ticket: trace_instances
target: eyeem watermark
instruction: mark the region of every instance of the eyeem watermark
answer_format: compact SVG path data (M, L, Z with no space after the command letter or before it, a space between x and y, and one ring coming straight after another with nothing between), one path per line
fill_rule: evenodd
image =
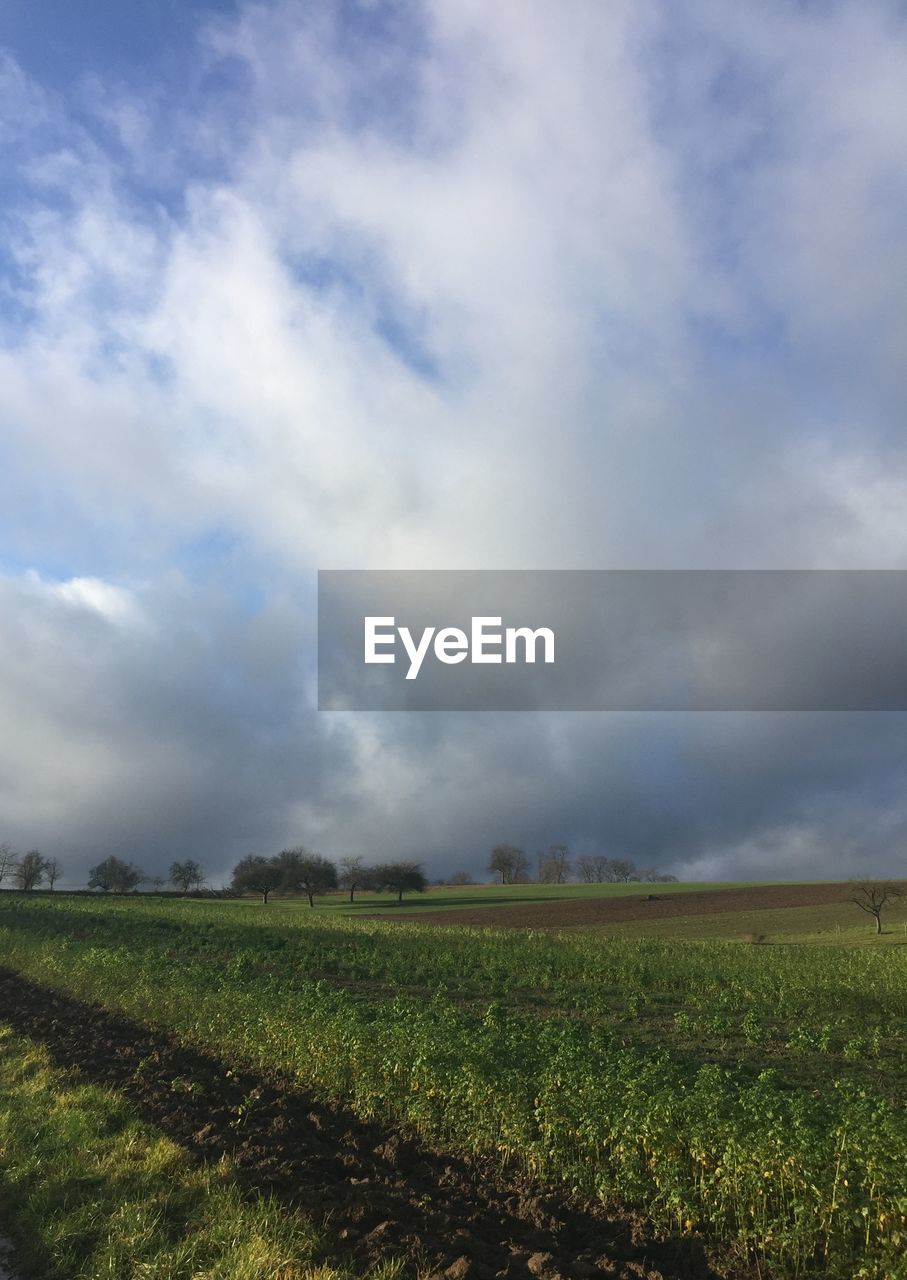
M907 571L726 570L608 571L512 571L320 572L318 584L318 706L323 710L502 711L884 711L907 710Z
M555 637L551 628L507 627L502 630L502 616L472 616L468 632L456 626L424 627L417 640L408 626L397 627L395 616L365 616L364 621L364 663L394 665L397 660L397 642L398 636L409 664L405 680L416 680L429 651L439 663L454 665L467 661L473 664L500 664L535 663L540 645L543 663L554 663Z

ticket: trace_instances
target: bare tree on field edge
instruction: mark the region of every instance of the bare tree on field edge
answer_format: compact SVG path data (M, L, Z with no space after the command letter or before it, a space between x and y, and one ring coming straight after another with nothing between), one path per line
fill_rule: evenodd
M491 852L488 865L489 870L500 875L500 884L511 884L519 882L525 876L528 869L528 860L525 851L511 844L503 843L494 847Z
M539 855L539 882L560 884L565 883L569 880L571 873L571 866L570 853L567 845L551 845L546 852Z
M391 863L381 864L373 868L374 888L396 891L398 903L402 903L404 892L424 892L428 886L422 864L409 861L401 861Z
M143 872L133 865L115 857L111 856L90 869L88 883L89 889L99 889L103 891L124 893L134 890L144 878Z
M198 889L205 880L205 874L201 865L190 859L182 862L176 861L172 863L169 869L169 881L187 895L192 888Z
M17 887L24 891L30 891L39 886L43 881L46 869L46 862L38 850L32 850L22 856L15 865L14 876Z
M284 871L275 858L269 858L259 855L251 854L241 859L232 872L231 888L235 892L244 892L251 891L261 894L263 903L267 904L270 894L282 884Z
M353 904L355 890L366 888L369 880L369 871L365 868L363 858L358 856L346 856L339 859L339 883L341 887L349 890L349 902Z
M301 891L305 893L309 902L310 908L314 908L314 898L337 888L338 884L337 869L333 862L319 854L313 853L300 846L282 851L275 860L282 870L281 888L293 891Z
M903 888L889 882L865 882L852 886L852 894L850 900L862 910L871 915L875 920L877 936L882 933L881 916L882 910L889 901L904 896Z
M0 843L0 884L9 872L9 874L14 872L16 864L16 856L11 848L6 843Z

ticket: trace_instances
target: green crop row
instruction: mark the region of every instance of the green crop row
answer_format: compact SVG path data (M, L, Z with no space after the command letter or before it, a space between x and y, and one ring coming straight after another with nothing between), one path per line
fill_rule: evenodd
M901 1030L907 1017L907 948L744 946L737 943L611 940L588 935L454 929L432 932L429 946L424 924L352 919L304 911L272 913L258 905L117 899L100 903L80 898L27 900L13 895L0 897L0 924L48 937L78 937L99 946L152 945L191 961L215 955L243 957L250 968L266 963L271 971L383 985L394 990L433 990L440 985L450 994L500 998L524 995L563 1011L605 1015L665 1005L694 1017L705 1012L711 1016L751 1010L763 1026L791 1021L820 1028L833 1019L853 1020L860 1030L877 1025Z

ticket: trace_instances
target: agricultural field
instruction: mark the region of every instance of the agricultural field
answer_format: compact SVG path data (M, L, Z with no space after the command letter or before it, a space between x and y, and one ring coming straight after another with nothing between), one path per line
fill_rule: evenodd
M449 1280L764 1277L889 1280L907 1277L907 1046L907 951L903 902L892 904L880 939L839 886L625 886L438 890L400 908L383 899L252 902L2 894L0 902L0 1229L13 1239L20 1280L116 1277L331 1278L445 1277Z
M630 935L641 929L653 936L676 936L679 930L694 936L740 936L750 925L764 924L779 936L789 936L805 928L820 933L829 927L857 938L865 934L864 919L851 901L852 887L839 881L799 884L629 884L585 886L508 886L502 889L480 888L466 894L444 889L400 905L378 897L360 899L354 910L395 916L399 913L417 914L423 922L496 928L561 929L593 928L600 931L628 925ZM886 907L886 922L895 921L900 927L897 933L882 935L907 941L907 899L893 899ZM719 917L717 926L708 917Z
M529 906L591 901L609 901L626 898L636 898L653 893L660 898L678 894L703 893L752 886L717 882L708 884L675 882L650 883L635 881L627 883L559 884L479 884L463 886L432 885L425 894L407 894L402 903L386 893L357 890L354 903L350 904L342 893L325 897L321 905L344 914L360 914L367 911L384 911L407 914L428 912L473 910L497 907L508 909ZM284 905L292 909L297 903L285 900Z

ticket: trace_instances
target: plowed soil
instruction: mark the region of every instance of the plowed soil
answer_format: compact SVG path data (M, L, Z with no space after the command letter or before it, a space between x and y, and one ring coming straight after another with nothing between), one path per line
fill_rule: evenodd
M643 1218L607 1212L601 1205L577 1201L558 1188L503 1178L493 1166L453 1158L378 1124L367 1123L341 1107L328 1107L289 1082L234 1067L95 1005L83 1003L0 968L0 1018L19 1033L43 1043L55 1063L127 1096L140 1114L205 1162L229 1154L244 1186L277 1196L283 1203L327 1224L334 1263L344 1261L361 1270L382 1258L405 1255L410 1259L410 1274L446 1280L708 1280L753 1275L744 1265L722 1260L693 1238L659 1236Z
M848 883L819 883L815 884L785 884L715 890L671 892L569 900L422 912L405 915L384 914L381 918L423 923L501 928L559 929L720 913L736 913L831 904L847 901L852 890Z

